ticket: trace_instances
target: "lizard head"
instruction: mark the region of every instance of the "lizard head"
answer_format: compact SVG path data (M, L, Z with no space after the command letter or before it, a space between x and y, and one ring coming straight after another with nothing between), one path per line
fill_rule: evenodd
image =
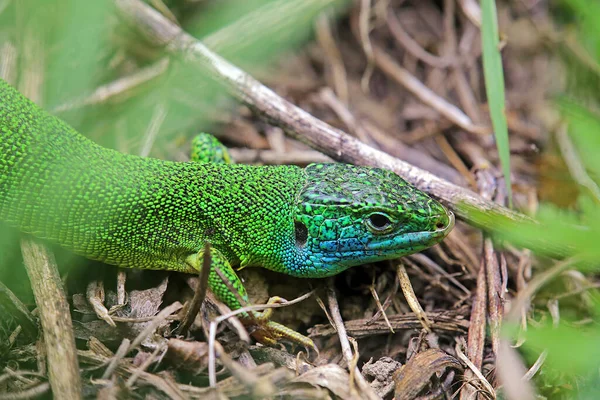
M303 261L297 272L299 276L323 277L334 275L350 267L366 263L396 258L420 251L441 241L454 227L454 215L438 202L411 185L394 173L387 170L343 164L311 164L306 169L307 181L296 201L294 215L296 247Z

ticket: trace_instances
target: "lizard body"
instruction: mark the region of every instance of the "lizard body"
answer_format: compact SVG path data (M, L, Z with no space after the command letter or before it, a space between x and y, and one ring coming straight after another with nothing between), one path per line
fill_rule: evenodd
M198 162L172 162L124 154L99 146L81 135L63 121L48 114L0 79L0 219L22 231L58 244L83 256L117 266L195 272L200 268L206 242L210 243L213 268L218 268L223 274L210 273L209 284L214 293L234 310L248 297L232 266L259 266L294 276L315 278L334 275L352 266L406 255L434 245L443 239L453 226L453 216L442 205L389 171L343 164L312 164L303 169L295 166L252 166L203 161L200 154L194 157ZM285 328L275 323L275 330Z

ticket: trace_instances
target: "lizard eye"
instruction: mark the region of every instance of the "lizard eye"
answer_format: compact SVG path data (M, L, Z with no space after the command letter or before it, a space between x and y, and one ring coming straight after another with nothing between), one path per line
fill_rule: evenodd
M386 233L391 228L392 224L390 220L386 215L379 213L374 213L369 216L366 221L367 226L371 232L376 233Z
M298 247L302 247L306 244L308 236L308 231L306 226L301 222L296 221L294 224L295 232L295 240L296 244Z

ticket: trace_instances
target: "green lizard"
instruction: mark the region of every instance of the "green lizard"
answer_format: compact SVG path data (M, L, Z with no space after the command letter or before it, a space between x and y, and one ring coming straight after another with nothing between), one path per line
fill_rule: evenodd
M85 257L121 267L142 268L197 273L201 266L205 244L209 241L212 267L209 279L210 290L232 309L240 309L249 298L232 266L259 266L297 277L315 278L332 276L353 266L402 256L422 250L441 241L453 227L455 217L439 203L387 170L342 164L312 164L303 169L295 166L253 166L222 163L217 159L204 159L201 150L194 155L195 162L173 162L124 154L97 145L77 132L63 121L47 113L0 79L0 220L24 232L60 245ZM268 344L285 337L309 346L314 346L311 340L258 313L241 317L262 323L257 337Z

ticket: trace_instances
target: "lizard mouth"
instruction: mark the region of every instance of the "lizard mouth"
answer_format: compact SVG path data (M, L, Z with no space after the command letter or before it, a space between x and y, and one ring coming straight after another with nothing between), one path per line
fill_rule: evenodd
M440 217L438 221L435 225L437 229L431 230L405 233L401 234L392 234L364 243L355 239L339 240L327 242L323 242L320 247L324 252L323 261L328 262L338 262L341 260L358 260L358 263L350 262L354 265L394 258L394 256L400 257L417 252L434 245L443 240L453 228L455 223L455 218L453 212L449 212L445 215Z

